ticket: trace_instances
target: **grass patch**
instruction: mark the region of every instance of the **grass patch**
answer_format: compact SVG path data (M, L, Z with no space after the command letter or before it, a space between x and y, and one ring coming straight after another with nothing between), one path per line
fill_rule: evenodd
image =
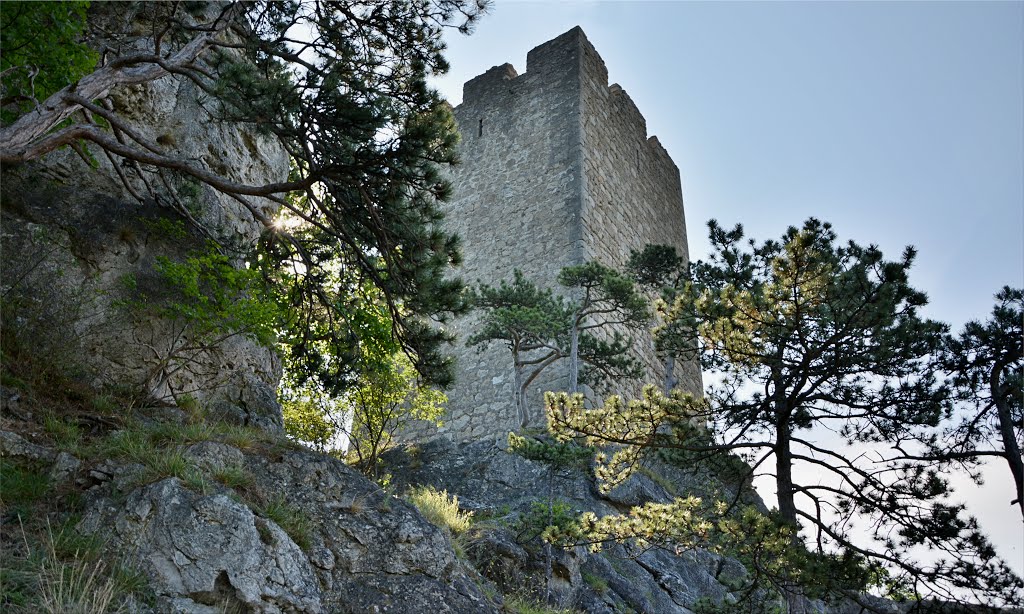
M581 574L582 580L593 590L600 595L607 593L609 589L609 585L605 579L597 575L582 570Z
M0 383L4 386L14 388L23 391L28 390L30 386L23 378L4 372L0 374Z
M457 535L469 529L472 523L473 512L460 511L458 497L454 495L449 496L446 490L438 491L430 486L423 486L412 489L406 497L420 512L426 519L436 526L446 529L453 535Z
M311 521L301 510L287 503L283 496L276 496L260 506L254 506L259 514L275 522L303 550L307 550L311 544Z
M0 457L0 508L17 512L43 499L47 494L50 488L50 482L48 474L41 465L34 464L19 464L6 457Z
M233 465L219 468L214 471L212 477L218 482L232 489L247 488L253 484L254 480L253 476L243 466Z
M505 598L505 603L506 607L516 614L577 614L578 610L568 609L560 609L535 600L527 596L521 595L513 595Z
M182 446L205 441L217 441L243 449L278 450L279 440L270 434L250 428L223 424L199 423L179 424L166 422L149 425L132 423L123 429L96 440L84 449L84 455L93 458L117 458L144 465L147 469L143 479L146 484L167 477L176 477L183 480L191 489L205 493L209 485L203 474L181 451ZM232 467L217 471L211 476L214 480L232 488L248 486L253 479L240 467Z
M73 527L75 519L71 518L56 530L49 526L37 531L31 531L21 526L18 548L5 548L5 555L0 566L0 603L4 604L5 612L19 613L70 614L113 613L125 612L130 601L149 601L151 596L146 579L142 574L118 562L110 562L103 557L102 544L98 539L78 533Z
M83 435L80 426L67 417L54 415L46 415L43 421L43 427L46 433L50 435L58 448L69 451L73 453L79 449L82 443Z

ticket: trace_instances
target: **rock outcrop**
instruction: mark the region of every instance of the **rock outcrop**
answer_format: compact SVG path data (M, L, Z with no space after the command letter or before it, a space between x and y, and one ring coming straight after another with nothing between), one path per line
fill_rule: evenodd
M465 550L478 570L510 595L526 593L542 601L547 590L545 578L546 552L535 535L524 528L522 520L538 502L543 505L549 495L577 512L590 511L599 515L624 513L629 507L651 501L668 503L675 495L729 496L729 488L708 471L688 471L660 462L630 479L603 497L585 471L572 469L552 474L547 465L509 452L503 439L457 444L440 439L384 456L396 485L428 484L458 496L461 506L490 521L481 524ZM738 562L704 551L672 552L660 549L636 551L620 545L611 545L596 555L579 546L572 550L552 550L551 601L561 607L608 614L625 611L689 614L701 598L716 603L729 594L726 578L744 573ZM764 506L752 491L742 493L752 503Z
M0 452L6 458L43 464L59 488L84 491L79 532L102 539L110 559L120 559L144 575L153 594L152 609L136 603L139 612L210 614L227 611L329 613L391 612L396 614L498 612L498 605L481 591L482 579L455 554L449 535L429 522L409 503L388 493L337 459L285 444L247 450L211 440L180 447L179 452L195 471L193 479L154 476L144 465L117 459L80 459L7 430L0 430ZM216 479L227 470L240 477L232 488Z
M202 352L188 351L185 368L167 367L167 359L191 334L188 323L124 310L128 286L160 286L154 266L160 258L180 259L206 250L210 238L238 258L257 240L263 228L241 204L205 185L172 172L145 167L96 151L80 156L66 147L32 163L4 167L0 184L0 232L4 261L0 292L4 297L6 317L16 317L25 338L38 347L38 354L59 357L61 369L77 369L96 384L143 387L154 397L168 399L186 394L203 401L225 400L241 408L247 422L280 431L280 410L272 396L282 373L276 353L243 335L233 336ZM276 141L250 126L214 120L206 108L205 94L187 78L167 76L146 83L115 89L108 98L112 108L139 136L162 147L168 156L195 161L235 182L256 185L284 180L289 171L287 154ZM146 9L145 2L94 7L89 18L104 20L113 31L135 31L134 12ZM273 216L276 206L270 200L254 198L264 215ZM145 35L133 43L141 48L153 43Z

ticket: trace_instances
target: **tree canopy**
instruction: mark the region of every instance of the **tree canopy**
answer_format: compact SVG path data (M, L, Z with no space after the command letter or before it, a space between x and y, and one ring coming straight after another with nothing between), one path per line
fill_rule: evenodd
M90 7L89 19L80 25L81 3L65 7L75 25L55 33L26 22L33 14L19 4L5 5L3 51L4 124L0 128L0 164L11 165L33 160L66 145L88 155L90 148L109 158L129 192L141 199L155 198L144 177L150 173L170 173L203 183L241 203L266 230L263 263L269 281L278 284L291 312L286 339L296 366L338 390L352 384L342 366L356 334L344 299L348 280L368 281L378 288L394 323L393 333L427 379L443 384L451 380L450 366L439 350L447 335L428 323L462 310L460 281L444 276L449 266L459 263L458 240L441 229L438 202L450 194L439 168L453 162L457 135L449 109L426 82L428 76L447 71L440 31L447 26L468 30L485 8L483 1L449 0L367 3L350 0L296 0L287 2L155 3ZM115 88L169 78L187 79L209 97L203 120L243 123L275 138L289 154L292 172L286 181L262 185L243 185L201 162L177 156L173 148L147 140L109 101ZM265 214L252 197L270 198L298 224L289 230ZM23 76L36 74L34 95L49 95L35 101ZM53 70L61 58L75 58L63 72ZM302 323L329 320L329 327L302 327ZM120 28L109 29L109 16L115 13Z
M1018 506L1024 518L1024 462L1021 451L1024 446L1024 291L1005 286L995 297L997 301L988 320L968 322L959 335L950 338L940 357L940 365L949 375L954 394L958 402L957 420L934 445L933 458L972 466L987 458L1001 458L1007 463L1014 485L1014 498L1010 504Z
M595 261L580 265L564 267L557 278L562 286L576 293L568 298L554 294L551 288L542 289L516 269L512 283L502 280L497 287L479 283L470 295L470 304L482 314L476 332L467 339L467 345L482 347L491 342L503 342L512 354L517 410L522 427L531 420L525 398L527 388L545 369L563 359L569 360L569 387L574 392L578 389L580 364L586 364L590 382L611 381L623 377L639 377L640 371L635 359L628 354L631 342L621 329L633 329L645 325L649 319L648 303L628 277Z
M887 261L877 247L840 243L829 224L811 218L799 228L790 227L779 241L745 242L741 226L728 231L710 221L711 258L693 265L690 277L673 290L674 302L661 305L664 321L682 331L695 331L700 346L692 346L711 378L705 402L676 392L667 397L650 388L642 399L627 404L613 396L604 408L585 409L580 399L564 395L549 397L548 412L553 429L564 437L584 435L592 446L601 441L619 446L601 465L606 479L618 480L654 449L672 449L693 461L728 452L740 452L750 465L744 479L766 474L776 483L779 522L798 531L817 552L855 556L886 569L890 581L916 593L957 600L967 591L980 602L1020 601L1022 583L997 556L963 506L949 501L950 483L937 464L914 455L935 440L934 430L949 413L948 391L936 381L930 366L945 344L946 325L920 317L927 298L907 281L915 252L909 247L898 261ZM842 440L821 439L828 428Z

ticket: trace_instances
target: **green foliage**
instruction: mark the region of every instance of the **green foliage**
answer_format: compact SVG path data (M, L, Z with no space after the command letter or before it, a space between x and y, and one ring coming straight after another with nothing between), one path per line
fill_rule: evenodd
M279 394L279 399L282 407L285 432L291 439L302 442L321 452L327 452L343 428L337 420L347 417L348 413L339 400L333 399L309 387L301 389L282 387Z
M198 251L181 260L158 256L153 268L154 278L143 281L132 276L124 278L123 285L129 297L115 304L140 325L151 318L160 318L171 326L171 343L147 344L153 354L147 358L149 373L145 387L158 396L165 394L175 399L178 404L187 403L192 391L181 390L176 377L188 373L210 385L211 378L216 378L217 363L212 359L223 343L232 337L242 335L268 346L273 344L282 316L278 303L269 292L259 271L245 266L238 266L213 243L208 243L203 251Z
M3 75L0 91L0 118L5 125L58 90L74 82L94 69L99 56L83 42L88 1L69 2L7 2L0 6L0 71Z
M557 469L577 468L586 467L594 456L595 450L592 448L578 445L574 442L544 441L522 437L510 431L508 435L509 451L530 460L543 462Z
M470 304L483 313L477 331L467 339L467 345L482 347L492 342L503 342L512 354L517 410L522 428L531 422L525 397L527 388L547 367L562 359L568 359L570 364L570 390L576 391L580 361L589 368L587 381L594 384L618 378L639 376L640 366L628 353L632 342L621 333L622 328L637 328L646 325L650 315L646 300L637 291L632 281L620 273L596 262L589 262L579 266L565 267L559 274L559 284L574 291L576 298L569 300L554 295L550 289L540 289L516 269L512 283L503 280L498 287L480 284L470 294Z
M214 245L209 245L206 252L195 254L180 262L158 255L155 267L171 297L156 308L159 315L172 319L189 322L194 334L202 336L222 335L227 331L240 331L266 345L273 344L278 315L277 306L266 295L258 272L247 268L236 268L227 256L219 252Z
M564 544L569 543L564 536L573 535L580 535L581 531L578 518L580 513L569 502L559 499L532 502L528 511L521 515L512 527L516 534L517 541L524 543L539 538L548 543Z
M296 325L288 328L288 342L296 359L292 367L321 379L321 386L337 394L339 382L329 370L340 365L327 359L351 353L354 339L348 334L360 326L349 306L347 289L332 284L340 269L345 279L376 286L389 312L393 337L411 358L426 382L442 385L451 383L451 363L439 350L449 336L442 328L428 325L428 319L443 321L464 309L460 281L445 276L447 268L460 262L457 239L441 230L438 202L449 197L451 188L439 167L454 162L457 134L451 112L436 92L425 85L428 76L447 71L439 29L461 17L473 20L481 10L472 2L441 0L409 4L364 5L357 3L262 3L250 12L253 34L244 41L247 62L233 62L225 53L216 58L221 77L215 85L227 118L249 122L273 132L293 155L293 178L306 185L285 202L292 218L315 221L269 237L267 267L282 274L281 287L292 300ZM305 65L297 70L285 32L308 27L325 35L312 37L304 52ZM315 325L316 321L331 322L330 328Z
M515 401L521 426L525 426L531 421L525 397L527 387L542 371L565 355L565 334L569 327L570 315L561 298L554 296L550 289L541 290L516 269L512 283L503 280L497 288L480 283L470 294L470 302L475 310L482 311L482 320L476 332L467 339L467 345L482 348L492 342L503 342L512 354L513 364Z
M83 434L79 425L67 417L56 415L46 415L43 419L43 428L54 440L54 442L59 449L73 452L78 449L82 442Z
M271 498L257 507L258 513L273 521L303 550L308 550L311 544L311 536L312 524L308 516L300 509L288 503L284 497L279 495Z
M706 402L680 390L673 390L667 397L654 386L644 386L642 398L626 402L616 394L608 398L603 407L585 409L583 396L549 392L545 395L547 416L549 428L559 442L567 442L582 435L584 443L592 449L614 444L611 454L601 450L595 456L595 473L600 491L606 493L627 479L638 467L644 456L654 449L679 447L698 435L699 430L694 424L694 418L703 414L706 408Z
M636 282L646 289L659 295L656 304L655 349L662 358L665 369L664 391L669 392L678 385L675 371L676 361L693 359L697 346L697 332L693 322L683 318L664 318L669 306L673 304L680 295L693 291L692 286L686 283L690 272L688 263L678 255L674 247L663 245L649 245L639 252L632 250L626 269Z
M622 481L653 450L667 449L693 462L716 459L739 471L741 483L768 461L774 461L779 511L769 518L750 510L737 514L734 502L717 502L710 511L694 500L635 508L630 514L607 518L583 517L580 534L564 536L571 542L626 539L648 544L662 539L687 548L724 542L748 567L744 595L790 600L794 595L827 596L852 588L859 590L882 577L878 570L886 568L888 586L914 586L951 601L961 600L964 588L983 603L1019 603L1024 584L997 556L972 519L962 518L963 507L945 502L950 483L920 450L936 440L932 430L948 412L946 391L936 383L931 362L944 343L945 326L917 315L927 299L907 283L914 252L909 247L898 262L885 261L878 248L838 243L830 226L811 218L800 228L790 228L780 240L745 244L741 227L727 231L710 222L712 258L694 265L689 278L678 275L663 292L661 336L669 326L681 335L674 348L689 348L714 375L706 401L646 388L643 399L627 404L614 396L602 407L587 410L578 396L548 395L549 425L562 442L580 437L589 445L612 444L596 458L603 489ZM847 448L824 446L802 432L823 424L840 432L851 446L872 445L871 458ZM655 261L638 268L640 278L659 281L681 270L677 258L660 270ZM866 541L847 532L855 513L873 530ZM815 470L814 484L795 481L793 467L797 462ZM806 550L797 531L799 526L810 532L816 550ZM750 467L745 469L723 457L740 451ZM911 554L919 545L929 548L933 556L922 560Z
M415 420L424 421L440 425L448 397L442 392L425 385L411 362L404 353L395 353L392 358L394 362L388 370L367 373L363 384L347 394L345 398L352 410L352 422L350 444L350 453L354 453L360 465L368 475L376 475L378 461L381 454L392 445L395 434Z
M230 465L215 469L211 475L215 480L228 487L233 489L246 488L252 485L254 480L253 476L244 466Z
M446 490L438 491L430 486L421 486L412 489L407 495L408 500L415 506L426 519L436 526L447 530L453 535L458 535L467 531L472 526L473 512L460 511L458 497L454 495L449 496Z
M602 595L608 592L609 588L608 582L604 578L586 571L581 572L582 581L598 594Z
M73 517L55 529L48 524L38 528L20 527L21 534L12 548L5 548L4 557L0 557L0 602L14 614L44 613L55 614L97 612L114 613L127 611L129 603L147 603L152 595L147 582L141 573L119 562L105 558L100 540L80 533L73 528L77 520Z
M377 477L379 456L392 445L396 434L415 421L425 421L439 426L447 398L444 393L427 385L415 368L411 359L390 340L381 339L380 344L364 343L353 363L361 378L338 396L333 396L319 386L319 380L308 378L302 383L292 372L287 374L280 393L284 414L286 431L292 438L309 444L322 451L339 446L347 449L350 456L367 476ZM376 318L367 318L368 326L378 325L381 332L388 327L386 315L377 313ZM366 337L367 341L375 339L371 332Z
M23 512L46 496L50 489L50 482L46 468L32 464L17 463L12 459L3 456L0 460L0 507L5 511Z
M150 176L174 184L170 202L184 217L195 218L211 189L234 198L267 230L252 264L274 288L278 306L287 312L280 336L289 350L289 367L335 395L356 380L343 366L362 342L358 313L349 299L365 286L373 286L388 316L389 334L412 361L426 384L450 385L452 361L440 351L451 335L435 325L464 310L461 282L447 273L460 262L458 238L443 231L440 204L452 191L441 167L454 163L458 136L450 108L426 81L447 71L441 32L451 26L467 33L487 3L470 0L386 3L297 1L232 3L188 11L180 3L94 4L85 20L85 3L7 3L3 10L2 68L5 106L34 83L40 97L92 70L96 55L79 41L103 42L104 65L82 79L72 96L54 94L27 120L5 126L0 152L5 164L28 161L70 144L92 165L102 149L114 169L142 164L146 172L118 174L128 191L142 201L168 196ZM245 187L219 162L177 156L177 132L163 132L153 144L138 136L118 105L110 105L106 93L124 81L163 77L169 71L196 84L210 103L197 106L196 122L231 122L283 147L292 168L289 180ZM187 262L160 262L161 272L178 287L180 297L164 310L202 330L230 330L269 342L268 314L247 279L234 278L219 261L197 254ZM192 356L169 360L165 354L154 361L157 389ZM297 30L311 35L298 56L290 40ZM282 206L282 220L268 219L266 198ZM244 291L225 305L212 290ZM246 140L251 151L261 146L258 139ZM225 35L233 40L230 51L222 47ZM211 278L225 280L227 285L202 283Z
M143 219L142 222L148 231L157 237L177 241L185 240L189 234L184 223L179 220L173 220L167 217L160 217L153 219Z
M643 369L628 353L632 341L623 334L620 328L637 329L645 327L651 317L647 300L638 292L630 278L617 271L592 260L581 265L564 267L558 277L559 284L577 291L579 297L568 304L571 315L569 332L569 392L575 394L577 390L580 362L585 362L590 370L587 381L595 383L605 380L640 377ZM593 334L600 329L601 335Z

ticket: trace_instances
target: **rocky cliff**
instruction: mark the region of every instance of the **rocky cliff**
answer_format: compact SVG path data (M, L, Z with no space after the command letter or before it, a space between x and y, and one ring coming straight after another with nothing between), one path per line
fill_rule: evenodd
M180 260L205 252L211 240L238 265L264 229L241 204L203 184L169 171L146 167L81 147L77 152L65 147L36 162L3 168L0 184L0 227L4 264L0 289L4 302L8 333L21 336L6 342L34 347L33 353L58 359L63 369L75 369L95 387L112 384L143 389L148 395L168 401L185 394L204 402L229 401L269 429L280 429L280 413L272 397L282 370L275 353L241 333L199 349L188 323L124 307L144 289L152 301L169 300L158 266L161 258ZM168 76L136 85L119 87L109 94L110 107L141 137L182 158L196 161L234 181L255 185L282 180L288 175L288 157L275 140L245 125L215 121L207 109L206 95L188 79ZM125 4L118 10L96 10L90 16L111 30L134 32L133 15L145 6ZM267 200L256 199L264 214L272 216L277 207ZM131 39L136 46L153 45L149 37Z

